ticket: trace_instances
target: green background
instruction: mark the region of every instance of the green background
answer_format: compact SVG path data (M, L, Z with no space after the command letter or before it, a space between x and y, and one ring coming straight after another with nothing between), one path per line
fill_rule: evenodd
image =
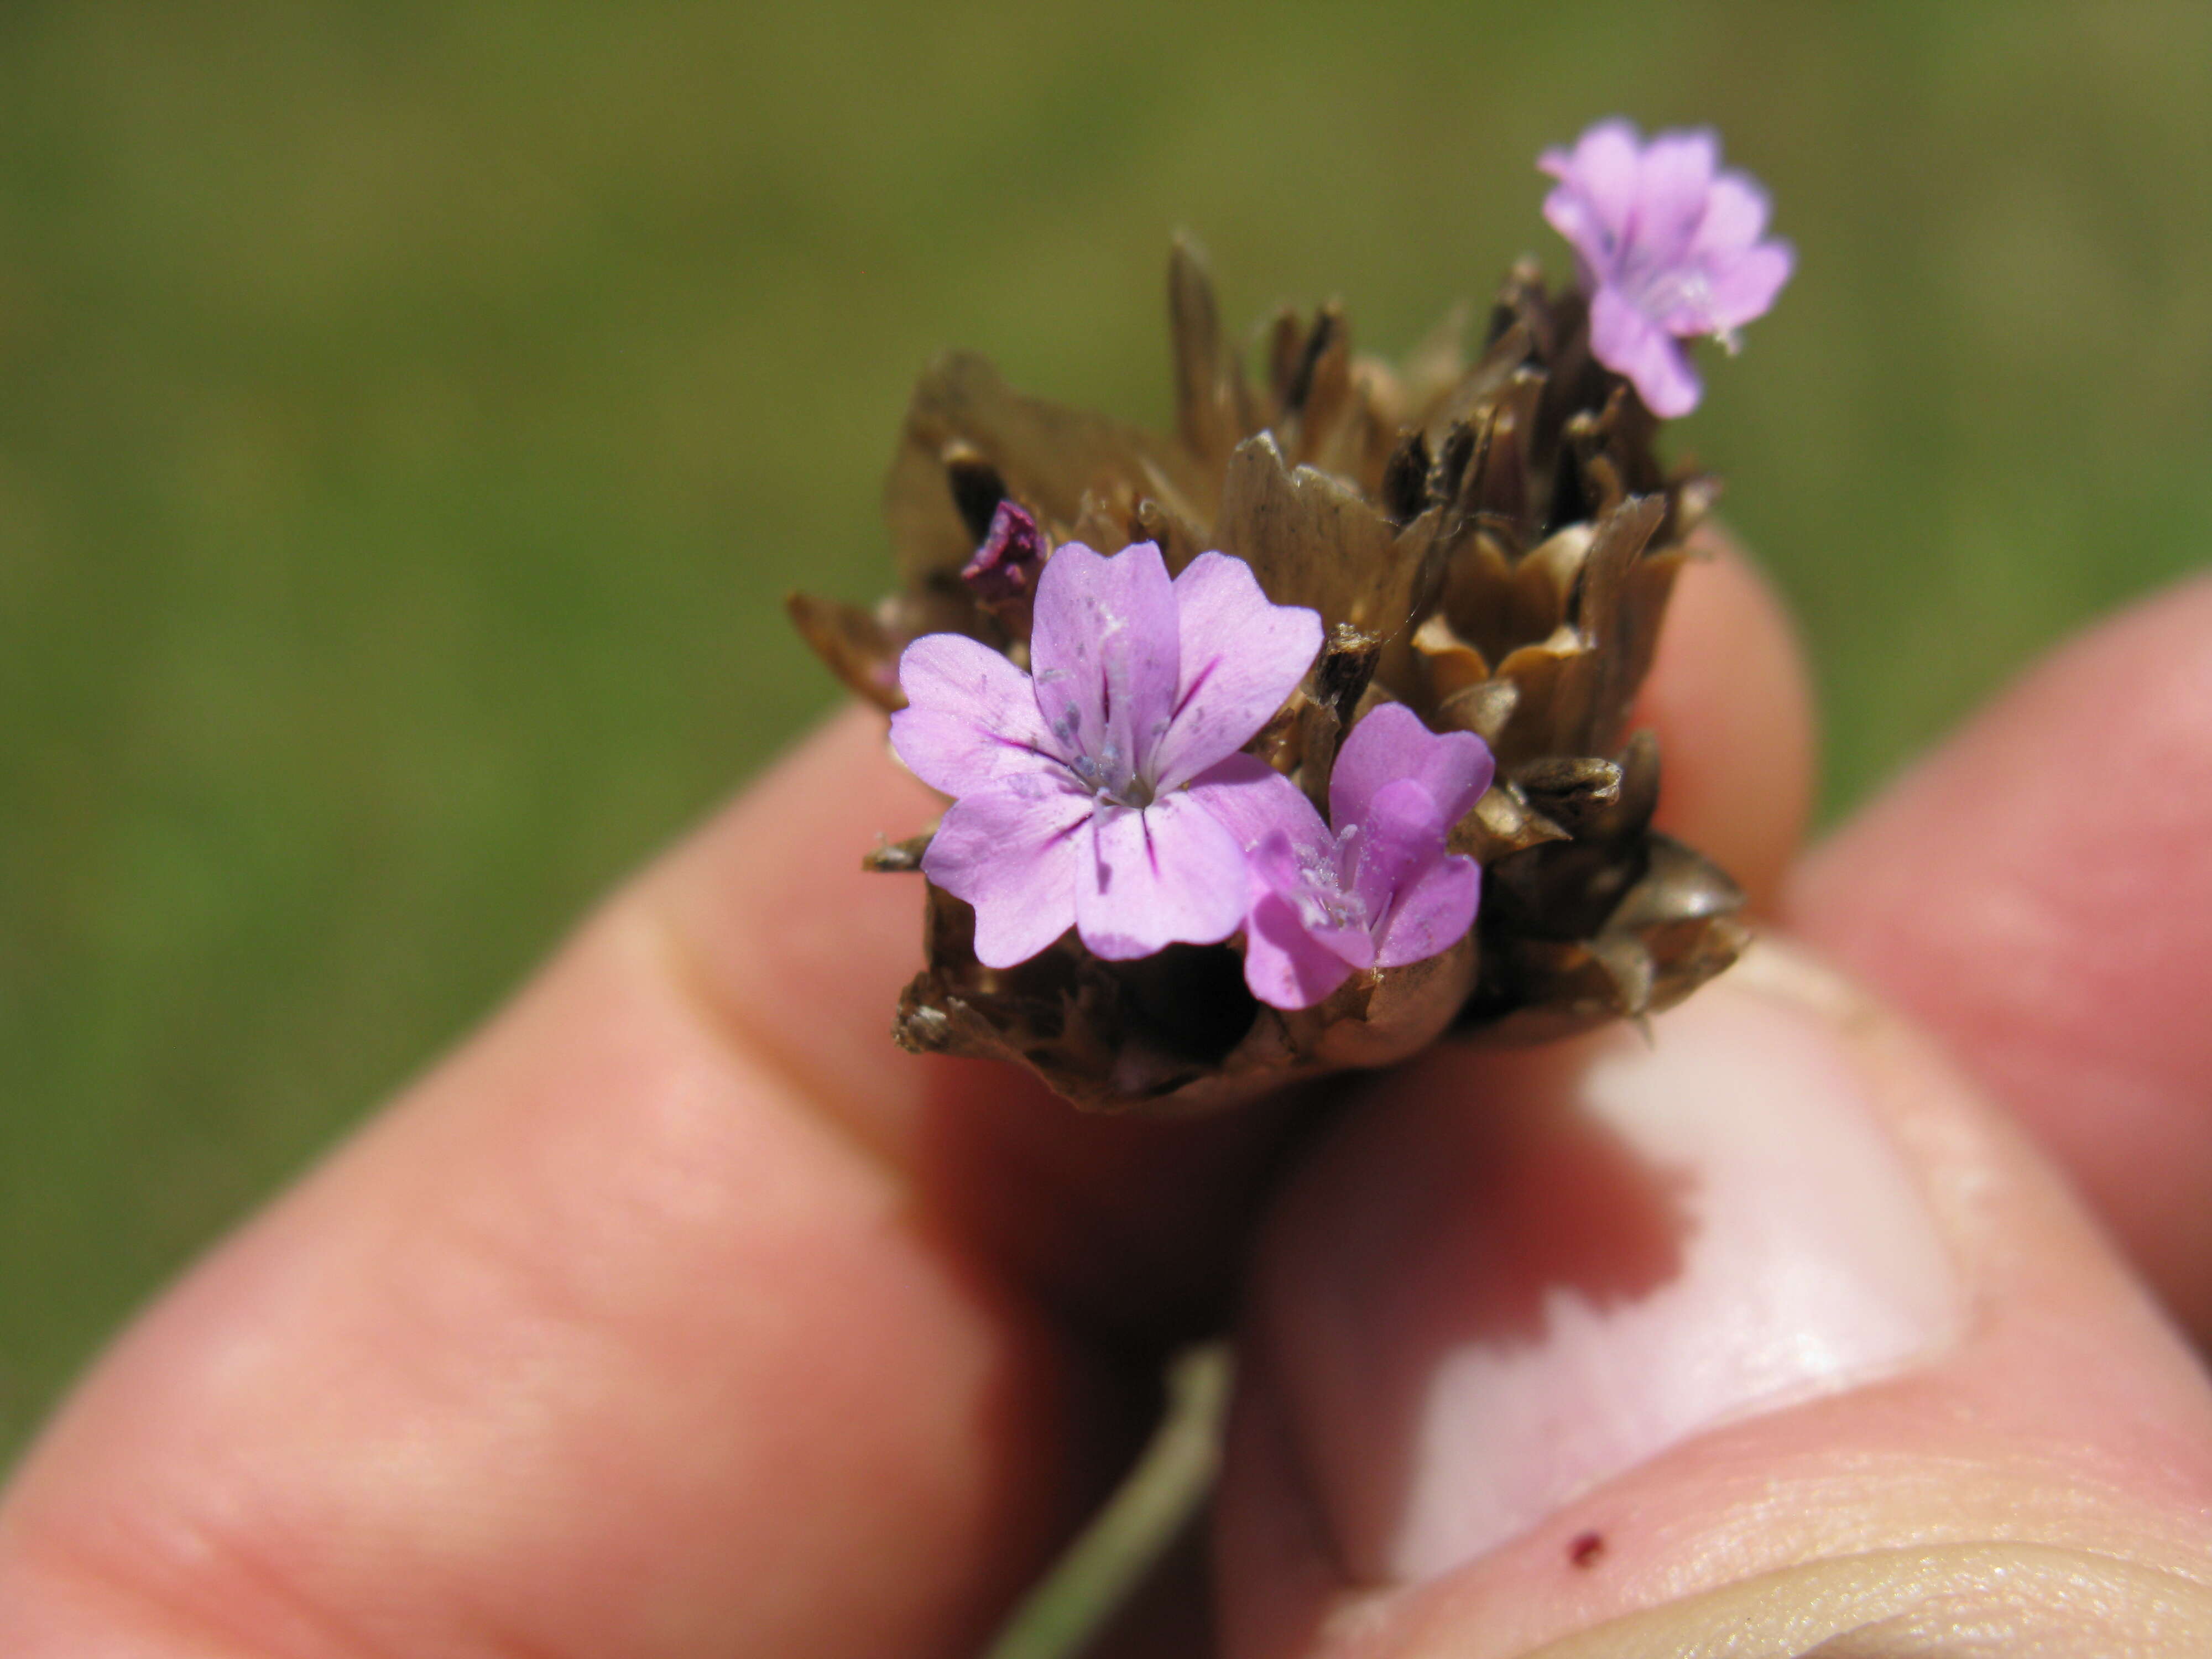
M1161 280L1170 232L1188 226L1210 246L1230 318L1340 294L1366 346L1395 352L1524 250L1566 264L1540 218L1536 150L1616 110L1653 125L1709 120L1774 190L1801 274L1673 441L1729 476L1729 512L1801 607L1826 697L1829 811L1842 810L2038 649L2092 613L2194 567L2212 543L2212 7L2117 5L1124 6L76 3L0 11L0 1459L136 1300L486 1010L597 892L731 788L833 696L783 629L775 600L791 585L862 598L884 581L877 489L912 375L943 344L984 349L1018 385L1151 421L1166 413Z

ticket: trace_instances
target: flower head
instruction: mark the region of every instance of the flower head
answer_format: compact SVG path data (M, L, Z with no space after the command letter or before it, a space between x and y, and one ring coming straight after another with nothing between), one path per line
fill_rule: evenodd
M1600 362L1631 380L1652 412L1665 418L1688 413L1700 399L1701 381L1678 340L1711 335L1734 350L1736 329L1765 313L1792 271L1795 253L1789 242L1764 237L1770 206L1765 191L1746 173L1719 169L1719 143L1710 130L1661 132L1644 144L1633 125L1617 118L1592 125L1570 150L1545 151L1538 167L1559 181L1543 204L1546 219L1575 249L1590 297L1590 349Z
M1245 563L1218 553L1201 554L1171 581L1157 546L1141 543L1109 557L1072 542L1053 554L1036 580L1029 675L992 648L960 635L927 635L905 648L899 675L909 707L893 717L891 743L902 761L927 783L955 798L921 862L929 880L975 908L975 957L988 967L1009 968L1042 951L1073 925L1093 955L1114 961L1151 955L1173 942L1218 943L1243 924L1246 905L1244 852L1207 805L1261 786L1275 774L1240 750L1293 691L1320 649L1322 629L1315 611L1270 604Z
M793 620L844 683L899 717L899 745L915 770L958 798L937 834L879 848L871 869L928 869L921 972L902 989L892 1031L904 1048L1020 1063L1076 1103L1112 1111L1182 1110L1247 1098L1293 1077L1404 1060L1448 1029L1544 1038L1669 1007L1734 960L1745 945L1741 894L1717 866L1650 826L1660 789L1656 750L1626 730L1692 532L1715 495L1711 476L1664 464L1651 411L1591 356L1591 320L1619 331L1598 273L1623 264L1627 201L1577 201L1565 177L1555 216L1591 233L1581 281L1556 289L1517 264L1471 359L1448 327L1397 372L1358 356L1340 307L1274 321L1264 378L1252 380L1242 333L1224 327L1201 258L1179 241L1170 261L1176 424L1155 433L1016 390L974 353L945 353L922 375L902 425L884 497L901 580L872 608L793 596ZM1288 659L1243 714L1170 766L1163 744L1135 754L1123 679L1174 684L1166 713L1192 725L1217 689L1185 660L1200 640L1247 661L1242 629L1193 620L1212 562L1191 555L1218 547L1248 566L1252 660ZM1330 799L1333 780L1407 715L1436 733L1480 732L1514 784L1447 836L1416 834L1421 764L1386 769L1361 809ZM1103 599L1089 623L1057 622L1040 588L1117 586L1151 551L1105 560L1065 545L1091 527L1143 525L1166 554L1141 585L1171 609L1173 648L1156 653L1132 605ZM1265 763L1235 753L1315 650L1314 617L1266 605L1267 598L1316 611L1334 644L1307 673L1312 695L1267 722ZM1696 239L1718 243L1727 202L1753 204L1741 243L1759 243L1757 197L1709 165ZM1595 191L1606 183L1604 136L1551 165ZM1207 948L1131 961L1166 939L1223 939L1242 926L1242 961ZM1492 866L1478 953L1465 932L1478 893L1456 851ZM1650 159L1635 135L1617 128L1624 196L1635 196ZM1296 1018L1256 1018L1236 972L1274 1002L1320 1001ZM1008 500L1035 515L1036 544L1010 510L994 536L988 510ZM1445 944L1415 969L1361 972L1350 963L1396 961ZM1069 664L1081 639L1130 665ZM1466 791L1428 783L1441 822ZM1384 708L1340 732L1332 714ZM1296 619L1296 650L1264 629Z
M1471 927L1479 904L1480 869L1474 860L1447 852L1449 831L1490 786L1494 765L1486 744L1471 732L1434 733L1404 705L1386 703L1356 724L1336 758L1329 787L1330 824L1286 778L1260 783L1216 806L1249 853L1251 884L1245 963L1247 986L1262 1000L1283 1009L1305 1008L1323 1000L1355 971L1421 961L1451 948Z

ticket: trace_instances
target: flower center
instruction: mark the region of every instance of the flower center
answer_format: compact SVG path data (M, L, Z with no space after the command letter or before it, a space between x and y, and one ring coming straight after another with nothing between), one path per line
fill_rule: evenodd
M1639 275L1630 273L1624 286L1629 287L1634 304L1655 322L1685 313L1696 320L1692 332L1717 339L1731 356L1740 348L1741 338L1735 330L1722 327L1714 320L1711 287L1708 274L1702 269L1663 265Z
M1303 882L1298 902L1309 926L1322 928L1367 928L1370 919L1352 878L1357 867L1360 825L1346 826L1328 851L1302 852L1298 857Z
M1098 756L1081 752L1069 763L1071 770L1100 805L1113 805L1139 810L1151 805L1157 798L1157 789L1152 781L1131 770L1117 744L1109 738Z

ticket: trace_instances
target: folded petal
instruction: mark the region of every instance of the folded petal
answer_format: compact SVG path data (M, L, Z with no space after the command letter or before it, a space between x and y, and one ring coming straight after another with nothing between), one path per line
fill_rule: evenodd
M1101 807L1096 816L1091 854L1078 871L1074 894L1075 921L1084 943L1097 956L1111 961L1150 956L1171 943L1210 944L1229 938L1243 921L1249 898L1245 856L1228 830L1204 809L1181 793L1162 797L1143 810L1116 806Z
M1400 704L1381 704L1358 720L1343 743L1330 778L1330 817L1338 830L1368 821L1376 792L1395 779L1411 778L1423 784L1448 830L1465 816L1491 784L1495 765L1486 743L1471 732L1432 732L1412 709Z
M1758 246L1725 263L1717 264L1708 277L1706 307L1711 326L1716 330L1737 328L1765 314L1793 271L1795 249L1788 241L1778 239Z
M1293 847L1287 835L1275 831L1248 854L1255 908L1264 898L1273 897L1289 904L1304 931L1314 942L1357 969L1372 965L1375 947L1364 914L1355 911L1339 884L1333 853L1316 861Z
M1632 228L1633 257L1639 264L1667 266L1684 259L1703 221L1719 158L1719 142L1711 130L1698 130L1658 133L1645 149L1640 159Z
M1395 896L1421 872L1443 857L1449 828L1427 787L1413 778L1398 778L1376 791L1346 854L1353 860L1346 883L1372 930L1378 932L1391 915Z
M1255 905L1246 923L1245 981L1255 997L1279 1009L1296 1010L1311 1006L1325 1000L1355 971L1354 966L1309 933L1294 905L1273 891L1264 894Z
M1158 547L1139 543L1110 557L1072 542L1054 551L1037 580L1030 652L1037 702L1046 725L1066 753L1101 763L1105 786L1120 793L1166 731L1176 702L1180 669L1176 595Z
M1571 152L1553 149L1542 153L1538 167L1562 182L1559 188L1550 192L1542 208L1547 219L1595 268L1609 274L1617 251L1628 232L1638 190L1640 139L1634 125L1618 118L1596 124L1582 135Z
M1583 281L1587 287L1617 275L1617 239L1606 227L1596 207L1572 184L1560 184L1547 193L1540 208L1545 219L1576 252Z
M958 799L946 812L921 861L922 872L937 886L970 903L976 911L975 949L977 959L991 968L1009 968L1042 952L1075 923L1078 876L1088 864L1091 798L1035 775L998 782Z
M1183 793L1226 828L1240 849L1249 854L1273 832L1282 832L1303 857L1321 859L1329 854L1334 842L1328 825L1297 785L1254 756L1238 754L1216 764L1191 782Z
M1322 644L1320 616L1310 609L1272 604L1244 561L1211 551L1194 558L1173 583L1180 643L1177 698L1164 738L1149 757L1147 774L1164 789L1173 788L1242 748L1275 714L1310 669Z
M1479 908L1481 867L1474 859L1450 854L1429 866L1400 890L1376 937L1377 966L1394 967L1426 959L1452 947L1470 931Z
M1734 169L1723 171L1716 177L1706 197L1703 216L1687 252L1691 259L1706 262L1732 257L1751 248L1764 234L1770 211L1770 202L1765 190L1747 173Z
M954 796L967 794L1010 774L1058 766L1065 755L1043 723L1030 678L998 651L961 635L932 634L912 641L900 658L898 678L910 706L893 715L890 725L891 746L908 768L932 787Z
M1590 308L1590 343L1593 355L1606 367L1630 380L1651 412L1663 418L1680 416L1694 409L1702 393L1701 380L1680 345L1612 287L1601 287L1592 298Z

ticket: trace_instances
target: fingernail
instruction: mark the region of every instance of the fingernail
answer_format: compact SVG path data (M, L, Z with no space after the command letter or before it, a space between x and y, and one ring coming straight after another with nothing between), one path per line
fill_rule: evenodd
M1839 1021L1837 1000L1770 963L1720 981L1656 1021L1650 1042L1629 1030L1522 1054L1443 1051L1384 1085L1335 1146L1323 1148L1285 1212L1275 1266L1260 1291L1260 1349L1284 1395L1304 1474L1348 1569L1367 1581L1416 1581L1438 1575L1532 1528L1581 1494L1719 1425L1895 1374L1949 1343L1962 1319L1957 1273L1911 1164L1885 1127L1874 1081Z

